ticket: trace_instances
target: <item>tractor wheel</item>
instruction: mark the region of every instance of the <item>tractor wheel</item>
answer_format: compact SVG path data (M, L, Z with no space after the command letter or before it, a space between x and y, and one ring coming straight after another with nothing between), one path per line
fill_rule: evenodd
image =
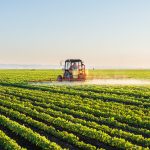
M59 75L58 74L57 81L61 82L62 81L62 77L63 76Z

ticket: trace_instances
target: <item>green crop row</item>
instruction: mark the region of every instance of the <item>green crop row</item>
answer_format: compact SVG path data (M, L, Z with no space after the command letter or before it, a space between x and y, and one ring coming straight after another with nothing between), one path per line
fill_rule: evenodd
M55 99L57 101L57 105L59 105L65 107L71 108L79 110L80 109L85 112L94 114L94 115L98 116L102 116L107 118L108 117L112 117L116 119L117 121L121 121L120 122L129 124L133 126L137 126L138 123L138 127L148 129L150 129L150 124L149 120L147 120L143 119L145 120L141 119L145 117L142 116L141 117L133 114L134 115L126 115L125 111L120 114L111 112L110 111L108 112L102 110L91 108L85 105L77 105L77 102L73 102L73 100L71 104L70 105L70 101L69 99L67 104L67 100L68 98L70 99L69 97L67 98L66 94L64 97L63 95L60 97L58 98L61 98L61 102L60 100L59 102L56 96L51 94L48 98L53 99ZM30 98L34 98L34 96L35 96L37 100L38 96L36 91L36 97L33 92L34 91L29 90L30 92L31 93L27 92L25 97ZM40 94L39 92L39 95L42 94L41 97L43 99L42 95L44 95L44 99L46 99L46 94L41 92ZM22 94L17 92L16 96L17 95L18 95L22 96ZM62 103L62 99L64 98L65 99L65 103ZM23 96L25 95L25 90L21 90L23 91ZM15 93L9 92L10 94L14 94ZM83 104L82 99L80 102ZM28 95L30 94L31 96ZM66 106L63 106L64 105Z
M102 118L104 117L99 117L99 119L98 119L95 117L90 114L92 113L88 111L88 112L83 109L81 113L77 114L78 111L80 107L79 106L75 107L75 105L73 108L73 103L70 104L69 102L67 105L66 101L63 103L58 101L55 103L56 102L48 99L46 99L46 98L44 95L45 98L41 100L41 99L38 98L38 97L34 99L34 101L38 101L42 102L42 100L45 104L45 102L48 103L52 103L49 105L47 104L44 106L48 105L50 107L54 106L51 104L53 104L57 105L57 106L54 107L57 108L58 105L60 106L65 108L61 108L58 110L63 111L64 111L66 107L73 109L75 109L75 111L69 110L67 111L71 112L75 113L73 114L80 115L82 118L83 114L87 117L88 115L88 113L90 113L88 118L92 118L90 119L94 118L94 119L96 118L96 121L100 121L102 123L106 123L106 124L114 126L115 125L117 127L122 127L120 128L128 130L132 131L132 130L138 133L148 134L148 136L150 132L146 130L138 128L135 128L134 130L134 128L124 124L122 124L117 121L116 121L113 119L109 117L108 119ZM25 97L30 98L28 97L29 95L29 94L27 95ZM85 111L87 113L82 112ZM23 94L25 95L25 93ZM30 93L31 95L31 92ZM32 98L33 100L33 97ZM82 116L81 114L82 113Z
M51 150L49 149L56 150L63 149L55 143L53 142L51 142L45 138L46 137L40 135L32 130L31 129L19 124L19 123L16 122L11 120L8 118L2 115L0 115L0 125L7 127L7 128L13 132L14 132L18 135L19 135L23 138L45 150Z
M18 145L15 140L12 139L8 136L1 130L0 131L0 147L1 145L4 149L5 150L27 150L24 148L20 148L22 147Z
M81 135L86 137L89 138L94 139L101 142L108 144L111 146L114 146L119 148L123 148L130 149L128 148L137 149L142 149L142 147L135 145L125 140L120 138L112 137L100 130L98 131L94 129L84 126L80 124L76 124L58 117L59 118L55 118L51 116L44 113L39 113L38 111L34 110L31 109L22 105L18 104L13 104L9 102L4 102L4 105L10 106L11 108L16 109L26 114L30 114L29 115L40 119L44 121L48 122L52 124L68 130L69 131L76 133L80 133Z
M35 127L36 128L40 130L42 130L51 135L55 136L55 137L60 139L73 145L74 145L79 148L85 150L85 149L89 150L93 150L97 148L89 144L87 144L81 141L79 141L79 138L74 135L69 133L65 131L61 131L57 130L53 127L52 126L48 126L45 124L41 122L35 120L30 117L25 115L26 114L22 114L17 111L15 111L11 109L5 108L7 107L0 106L0 112L6 113L5 114L22 121L22 122L30 124L30 125Z
M54 92L61 93L65 94L76 95L80 96L84 98L89 98L100 99L106 101L112 101L120 103L123 103L129 105L133 105L142 106L147 108L150 107L150 105L148 101L143 99L143 101L136 99L133 97L126 96L122 95L113 94L105 93L99 92L101 93L97 93L90 91L86 92L82 90L76 90L72 88L65 88L65 90L60 89L63 87L61 87L51 86L51 88L39 87L27 86L31 89L34 89L35 88L44 90Z
M71 88L77 90L88 91L86 92L90 91L98 93L105 93L114 94L127 96L132 97L136 99L138 99L142 101L148 101L149 97L150 97L150 93L148 89L149 88L143 88L145 89L140 88L140 90L135 88L136 87L128 86L123 86L125 87L117 86L118 87L114 86L96 86L92 85L94 86L81 86L83 87L79 86L81 87L77 86L72 86ZM68 88L70 87L62 87L64 88Z
M114 129L104 125L100 125L94 122L88 121L83 120L78 118L74 118L73 116L65 114L60 111L56 111L52 109L49 108L47 109L37 106L35 106L28 102L27 104L25 103L24 102L24 106L29 107L36 110L40 112L43 112L52 116L56 117L65 118L63 119L68 120L74 123L78 123L88 127L93 128L98 130L102 130L102 131L107 133L112 136L120 137L135 143L138 145L138 144L146 147L149 146L150 146L150 139L144 138L144 137L140 135L136 135L131 133L116 129ZM16 101L19 103L20 103L20 101ZM48 105L46 104L45 104L46 106ZM14 104L14 101L13 102Z

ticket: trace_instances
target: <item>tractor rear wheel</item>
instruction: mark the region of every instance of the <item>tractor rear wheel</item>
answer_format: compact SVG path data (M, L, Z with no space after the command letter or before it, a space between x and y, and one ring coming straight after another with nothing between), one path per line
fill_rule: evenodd
M86 80L86 76L83 74L79 74L78 77L79 80L81 80L85 81Z

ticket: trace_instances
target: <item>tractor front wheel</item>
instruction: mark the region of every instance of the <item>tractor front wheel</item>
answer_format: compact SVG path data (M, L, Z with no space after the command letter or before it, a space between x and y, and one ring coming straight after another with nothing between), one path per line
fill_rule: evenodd
M63 76L59 75L58 74L57 81L61 82L63 78L61 77Z

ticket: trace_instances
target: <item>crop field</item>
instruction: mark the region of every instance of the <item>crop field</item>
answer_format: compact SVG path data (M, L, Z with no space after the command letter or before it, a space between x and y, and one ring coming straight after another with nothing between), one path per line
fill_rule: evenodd
M72 86L37 86L28 84L29 81L55 80L62 71L58 70L0 70L0 150L44 150L57 150L61 149L80 150L94 150L98 149L115 150L121 149L138 150L146 150L150 149L150 86L104 86L100 85ZM89 78L129 78L150 79L150 70L91 70L88 72Z
M0 82L18 83L24 83L30 81L51 80L49 79L56 80L57 76L62 73L62 70L37 70L31 69L33 70L0 70ZM89 70L87 71L88 77L88 79L97 78L105 78L103 79L112 78L126 78L143 79L150 79L150 70Z

